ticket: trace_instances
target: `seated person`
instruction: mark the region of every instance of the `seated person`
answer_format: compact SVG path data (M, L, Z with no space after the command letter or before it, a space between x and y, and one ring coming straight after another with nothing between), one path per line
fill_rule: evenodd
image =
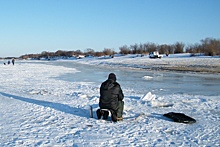
M100 109L97 110L97 116L99 120L103 115L103 119L107 119L109 114L108 110L110 110L113 122L124 119L122 117L124 107L124 103L123 100L124 96L121 88L119 84L119 83L116 82L116 76L114 73L110 73L107 80L101 84L100 90L100 94L99 105ZM109 109L107 110L101 110L103 109Z

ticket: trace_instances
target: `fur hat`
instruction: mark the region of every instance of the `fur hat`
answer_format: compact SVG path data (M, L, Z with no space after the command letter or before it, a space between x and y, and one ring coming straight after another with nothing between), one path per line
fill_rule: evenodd
M112 79L112 80L116 81L116 75L114 73L110 73L108 77L108 79Z

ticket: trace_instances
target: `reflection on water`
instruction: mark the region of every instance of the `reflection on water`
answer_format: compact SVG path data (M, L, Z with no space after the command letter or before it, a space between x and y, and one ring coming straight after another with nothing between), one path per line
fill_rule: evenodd
M81 72L70 74L70 73L59 76L60 79L75 82L82 82L80 81L89 82L94 82L94 84L100 85L103 81L107 79L109 72L113 72L116 74L118 82L120 83L122 88L131 89L137 93L144 94L148 93L149 91L158 95L171 94L182 94L209 95L207 96L216 95L220 95L219 86L220 88L220 79L219 75L196 74L184 73L177 73L169 72L155 71L137 70L133 70L105 67L101 67L89 65L85 65L77 63L71 62L49 62L46 64L50 64L68 67L75 68ZM145 76L150 78L144 78Z

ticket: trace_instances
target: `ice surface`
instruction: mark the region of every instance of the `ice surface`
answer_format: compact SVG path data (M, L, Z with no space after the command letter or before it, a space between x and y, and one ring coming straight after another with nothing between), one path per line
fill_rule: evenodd
M143 58L136 57L132 58L124 56L120 60L114 59L89 60L65 61L42 62L32 61L16 61L15 65L0 65L0 84L0 146L104 146L191 146L220 146L219 136L220 138L220 104L219 79L219 75L213 74L208 75L204 74L178 73L174 73L158 71L132 70L124 68L125 63L127 67L133 67L135 61L137 66L144 65ZM112 71L116 73L119 82L125 95L124 121L113 123L109 121L97 120L95 112L98 108L99 94L99 89L101 82L107 78L107 74ZM195 118L197 122L191 125L172 122L162 115L169 112L175 112L184 113L189 116ZM177 58L166 59L167 62L173 62L181 64L186 57L179 57ZM94 118L90 118L90 106L92 106ZM204 62L212 64L212 61L205 60ZM152 62L160 61L162 60L153 60ZM117 66L123 63L122 67ZM123 58L127 62L122 62Z

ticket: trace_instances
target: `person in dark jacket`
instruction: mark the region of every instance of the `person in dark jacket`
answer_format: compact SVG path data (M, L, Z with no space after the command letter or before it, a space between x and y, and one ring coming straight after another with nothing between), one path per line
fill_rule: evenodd
M12 59L12 63L14 66L15 62L15 59L13 57Z
M110 73L107 80L101 84L100 91L100 96L99 105L100 109L97 110L97 115L99 120L103 115L103 119L107 119L109 114L108 111L104 111L101 109L106 109L110 110L113 122L124 119L122 117L124 106L124 101L123 103L124 96L121 88L119 84L119 83L116 82L116 76L114 73Z

